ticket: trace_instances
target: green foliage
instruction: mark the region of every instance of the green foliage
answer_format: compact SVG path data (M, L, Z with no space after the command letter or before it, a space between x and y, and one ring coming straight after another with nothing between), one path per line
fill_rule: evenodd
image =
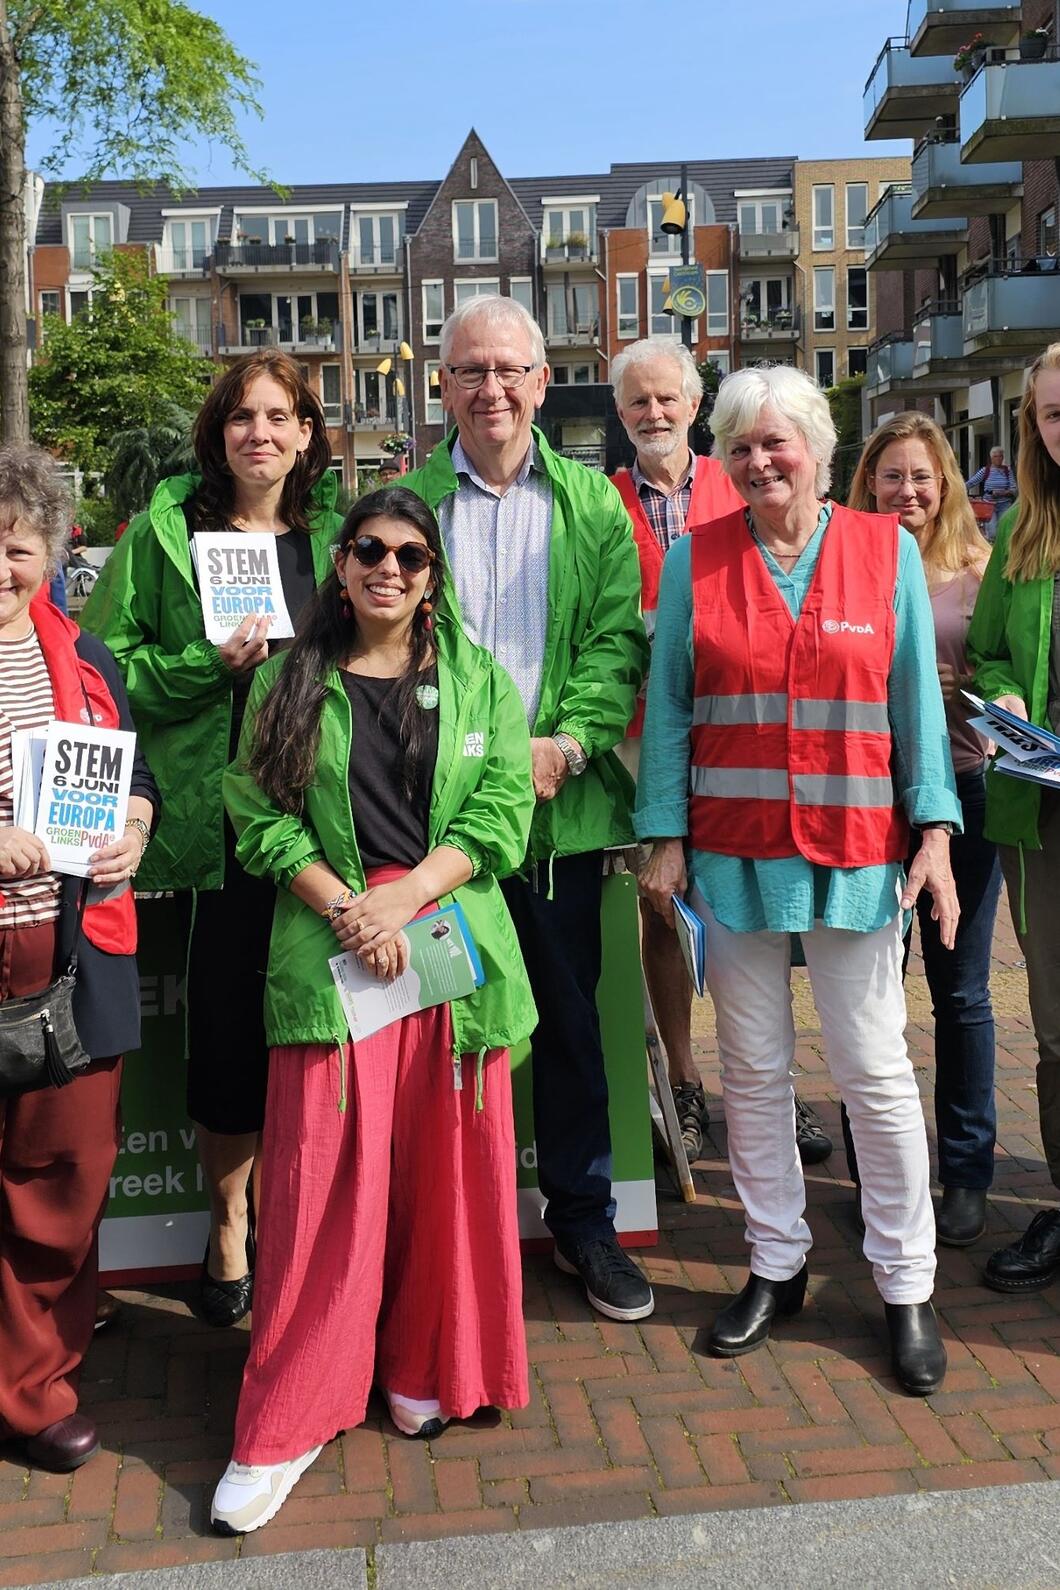
M722 376L717 364L708 359L698 366L698 372L702 380L704 395L690 432L690 438L694 451L700 454L708 454L713 444L713 435L710 428L709 420Z
M844 378L826 393L837 434L837 443L833 461L832 498L841 503L845 502L862 447L862 403L861 392L866 380L862 375L854 378Z
M113 438L110 449L110 462L105 479L107 492L120 518L128 519L147 506L159 481L169 476L193 472L197 466L191 443L191 432L195 415L175 404L167 402L159 420L121 432Z
M31 429L34 439L86 470L106 472L112 467L115 440L125 432L172 429L174 409L182 410L181 425L199 407L210 380L210 365L176 334L166 304L166 279L149 275L147 256L139 250L102 257L95 270L92 303L69 323L51 319L42 356L29 375Z
M76 162L86 182L113 175L168 184L177 191L192 185L187 170L185 141L191 133L226 145L238 165L258 180L266 180L252 168L237 125L241 113L261 111L255 95L260 85L251 63L236 50L218 23L177 0L7 0L6 28L0 11L0 47L9 37L19 66L23 127L40 118L52 119L57 129L54 144L41 164L45 173L60 176Z
M111 499L98 495L84 497L76 504L73 521L84 529L86 543L91 546L113 545L117 526L126 516L119 512Z

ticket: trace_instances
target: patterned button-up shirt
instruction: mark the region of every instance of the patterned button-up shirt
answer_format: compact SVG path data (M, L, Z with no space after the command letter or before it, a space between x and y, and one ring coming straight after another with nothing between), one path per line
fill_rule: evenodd
M487 649L510 675L521 697L532 731L540 698L547 623L552 504L552 486L532 443L515 481L502 496L484 483L457 439L451 456L459 487L439 504L438 519L466 630L473 640Z
M664 554L674 542L684 533L690 505L692 489L697 463L697 455L690 454L689 466L684 478L672 494L668 495L646 479L637 461L632 465L631 476L649 524Z

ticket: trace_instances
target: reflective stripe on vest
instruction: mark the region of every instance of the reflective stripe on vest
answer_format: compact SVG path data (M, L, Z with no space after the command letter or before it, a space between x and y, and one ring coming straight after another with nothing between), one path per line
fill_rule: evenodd
M902 860L907 853L908 831L903 813L895 807L887 685L894 649L894 598L900 532L896 518L856 513L835 505L799 618L794 619L751 537L742 511L715 523L707 536L692 532L693 625L695 694L692 706L689 831L694 848L757 859L801 854L820 864L847 868Z

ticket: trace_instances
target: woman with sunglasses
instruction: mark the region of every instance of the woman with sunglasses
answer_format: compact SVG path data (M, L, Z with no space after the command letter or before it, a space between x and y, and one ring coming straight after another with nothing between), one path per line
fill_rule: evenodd
M996 846L984 837L986 743L968 724L969 709L960 691L973 681L964 643L991 550L973 514L957 461L943 432L930 417L910 410L882 423L867 441L852 482L848 506L864 511L896 515L920 546L932 606L938 670L944 700L951 753L963 815L963 832L951 839L950 855L960 912L955 947L946 949L925 895L917 902L920 942L935 1021L935 1112L942 1197L936 1215L937 1240L947 1246L967 1246L977 1240L985 1228L987 1192L992 1184L996 1122L994 1086L995 1032L989 985L990 955L1001 882ZM844 1111L844 1133L854 1173L852 1145Z
M266 619L246 618L222 646L206 640L190 538L197 530L274 534L285 601L293 623L330 566L329 548L341 521L333 509L336 487L324 418L319 402L290 356L270 348L237 360L213 386L194 423L193 442L201 473L161 481L146 512L136 517L109 558L80 622L107 642L124 677L141 743L163 790L163 816L138 878L145 889L195 892L188 966L188 1114L194 1123L211 1211L211 1228L200 1280L199 1311L211 1326L230 1326L247 1314L252 1298L254 1241L247 1195L257 1166L268 1066L261 1008L273 891L234 864L235 837L223 814L221 772L234 754L251 681L257 668L280 643L270 641Z
M448 617L446 569L436 519L419 497L403 488L384 488L355 504L340 533L332 575L313 598L291 650L259 671L237 759L224 778L240 863L278 886L264 1008L270 1057L261 1230L251 1344L237 1415L233 1458L213 1497L212 1520L220 1533L242 1533L267 1523L326 1441L363 1420L374 1379L401 1433L429 1437L483 1405L522 1406L527 1398L508 1047L531 1032L537 1017L498 880L523 860L534 803L526 715L508 675ZM350 1043L328 958L348 950L380 978L393 979L407 968L406 924L455 896L482 960L486 982L469 996L398 1019L366 1039Z

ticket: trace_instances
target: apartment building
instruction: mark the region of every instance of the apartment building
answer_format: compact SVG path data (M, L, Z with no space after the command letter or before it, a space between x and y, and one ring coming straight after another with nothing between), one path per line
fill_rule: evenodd
M32 313L74 315L90 300L92 261L110 248L143 247L169 283L169 304L179 331L204 355L225 363L254 346L279 346L293 353L324 406L335 469L346 480L381 461L384 435L399 430L414 436L413 458L422 459L445 432L438 374L440 328L448 312L474 294L502 292L522 302L541 324L553 378L540 419L552 444L589 463L611 467L625 440L616 422L607 379L612 358L629 341L648 334L680 337L681 325L667 308L669 270L682 257L682 238L662 230L663 207L686 173L690 255L704 270L707 303L691 332L696 360L712 359L722 372L759 359L804 364L828 382L850 367L849 344L872 335L872 315L831 338L831 365L806 341L814 316L807 298L813 270L802 262L814 225L798 223L800 196L833 189L843 235L821 260L842 261L841 293L849 299L857 184L871 202L886 162L817 162L804 182L795 158L617 164L602 173L506 179L473 129L441 181L295 186L282 202L266 187L205 188L177 200L163 187L146 194L125 182L47 196L35 230Z
M967 474L984 462L993 444L1015 456L1015 423L1026 365L1060 329L1060 263L1057 240L1060 68L1055 0L944 0L908 0L907 34L887 41L870 75L865 92L866 137L911 137L915 143L909 182L891 185L866 221L866 266L877 282L878 332L870 352L866 394L870 424L902 408L923 408L943 424ZM887 0L896 12L907 0Z

